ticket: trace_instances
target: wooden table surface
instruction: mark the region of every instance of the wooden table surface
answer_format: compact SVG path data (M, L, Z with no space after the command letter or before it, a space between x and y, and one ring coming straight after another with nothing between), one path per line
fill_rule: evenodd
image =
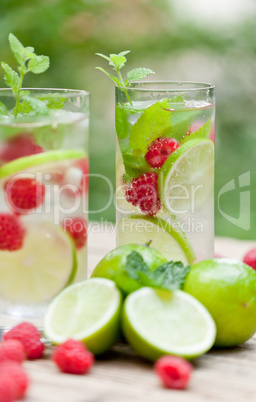
M193 362L195 369L189 386L186 391L174 391L163 389L152 369L152 364L140 358L125 344L120 342L105 356L97 360L93 368L89 374L82 376L69 375L60 373L50 359L51 349L46 350L45 359L24 363L31 380L31 385L26 400L28 402L135 402L181 402L230 401L235 402L256 401L256 336L243 345L232 350L220 351L212 351ZM98 261L109 251L114 248L114 238L109 230L99 231L96 226L91 228L89 238L89 272L93 270ZM229 257L240 259L248 249L256 243L223 238L217 238L215 251Z

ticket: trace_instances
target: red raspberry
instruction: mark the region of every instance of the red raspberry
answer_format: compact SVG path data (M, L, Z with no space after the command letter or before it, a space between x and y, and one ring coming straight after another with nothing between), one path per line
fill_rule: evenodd
M158 196L157 184L158 178L157 174L153 173L146 173L133 180L126 190L126 200L131 203L135 206L139 206L142 212L150 216L157 214L161 207L160 200Z
M252 249L246 253L244 257L243 262L251 267L255 270L256 270L256 248L254 248Z
M9 206L15 213L22 214L27 213L41 205L44 201L45 193L45 186L39 182L34 179L30 178L14 178L5 183L4 187L6 192L6 200Z
M12 388L12 390L14 397L15 398L12 400L21 399L26 396L25 395L29 384L29 380L27 375L21 365L16 362L12 361L7 361L1 364L0 365L0 383L2 377L3 379L7 376L9 376L7 377L13 381L7 385ZM1 402L1 398L0 396L0 400Z
M69 339L63 344L56 348L53 354L53 360L61 371L66 373L75 374L84 374L88 372L92 366L94 362L94 358L93 354L88 351L82 342L77 341L72 339Z
M87 237L87 223L84 219L77 217L79 218L66 218L63 225L64 229L73 239L75 243L76 248L79 249L86 245Z
M174 152L179 146L179 142L176 140L172 138L166 138L160 137L151 143L148 148L148 152L146 153L145 158L148 164L152 167L156 168L160 168L172 152Z
M7 213L0 213L0 250L7 251L13 251L18 250L23 247L23 242L25 234L25 229L22 224L19 218L15 215Z
M1 363L7 360L11 360L16 362L18 363L22 363L26 358L26 354L25 349L23 345L20 341L14 339L10 339L0 344L0 363Z
M25 132L11 138L1 145L0 152L0 159L5 162L9 162L18 158L36 154L43 152L43 148L36 144L35 140L32 134Z
M28 359L37 359L42 357L44 349L44 344L40 341L41 335L40 333L34 325L26 322L23 323L21 323L14 327L6 333L4 335L3 339L5 341L9 339L15 339L20 341L23 345L25 349Z
M0 402L11 402L15 401L17 393L17 387L14 381L11 377L9 377L8 373L4 374L4 373L0 375Z
M155 370L162 382L165 387L175 389L183 389L187 387L193 368L191 364L187 361L181 357L169 356L163 356L156 362L155 366Z

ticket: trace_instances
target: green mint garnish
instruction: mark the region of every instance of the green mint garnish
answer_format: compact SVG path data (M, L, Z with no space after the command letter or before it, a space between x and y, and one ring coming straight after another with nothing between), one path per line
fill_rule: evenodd
M130 86L131 81L140 80L152 74L156 74L150 69L144 68L136 68L132 70L127 73L127 79L124 80L120 71L125 65L127 61L126 56L131 51L124 51L117 54L111 54L107 56L100 53L96 53L96 55L100 56L108 61L110 66L112 66L114 71L115 71L117 76L110 74L104 69L100 67L95 67L104 73L115 82L116 85L122 88L127 88ZM124 89L124 91L130 104L132 105L131 100L126 90Z
M174 291L178 289L181 289L185 281L186 277L190 270L190 266L184 266L181 262L177 262L171 261L161 265L152 271L150 269L143 259L141 255L136 251L132 251L127 257L126 265L125 268L126 272L130 278L136 280L140 286L147 286L156 288L167 289L171 291Z
M33 47L24 47L20 41L11 33L9 35L9 41L10 47L18 64L18 72L12 69L9 65L4 62L0 63L5 73L4 75L4 79L8 87L10 87L14 96L16 101L15 106L12 111L8 113L8 111L4 104L0 102L0 115L7 115L16 117L29 114L38 115L46 115L49 113L49 109L59 109L63 107L65 98L57 94L49 94L45 96L41 96L34 97L30 96L30 92L22 90L23 81L26 74L30 72L36 74L40 74L46 71L49 67L50 61L48 56L40 55L36 54Z

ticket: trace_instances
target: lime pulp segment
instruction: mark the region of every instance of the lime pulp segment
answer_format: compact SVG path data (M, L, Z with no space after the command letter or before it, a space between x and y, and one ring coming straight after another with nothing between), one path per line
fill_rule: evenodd
M113 281L103 278L93 278L70 286L62 292L53 300L46 313L44 329L45 335L54 343L59 344L70 338L83 341L92 352L97 354L103 352L113 345L117 339L119 334L119 325L121 302L121 294Z
M214 161L214 145L212 141L207 139L193 139L180 146L176 151L172 153L161 168L159 180L159 190L161 199L168 211L175 215L189 213L201 208L209 197L209 194L213 193Z
M86 152L79 150L59 150L57 151L49 151L41 153L20 158L5 164L0 169L0 179L11 175L31 167L52 162L59 161L67 159L77 159L82 158L86 156Z
M155 360L161 356L167 354L171 354L185 357L191 359L196 357L206 352L213 346L216 334L216 329L214 321L204 306L193 297L182 291L176 291L172 293L168 291L162 290L157 291L151 288L143 288L127 296L124 306L122 323L125 336L128 341L137 353L150 360Z
M117 246L130 243L145 244L151 241L150 246L162 253L168 261L181 261L185 265L193 263L195 256L192 248L187 239L177 231L167 222L159 218L153 217L140 217L135 215L129 218L125 218L120 221L117 228Z
M43 303L49 301L74 279L77 267L76 254L73 242L65 232L60 228L50 223L43 222L41 223L32 225L26 228L27 232L22 249L14 252L4 251L0 252L1 269L0 270L0 293L3 298L12 302L21 303Z

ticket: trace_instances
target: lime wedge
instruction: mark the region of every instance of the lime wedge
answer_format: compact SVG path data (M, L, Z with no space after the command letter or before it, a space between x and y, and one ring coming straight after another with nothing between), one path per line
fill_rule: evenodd
M130 294L125 301L123 310L122 325L126 339L138 354L148 359L153 361L166 354L171 354L181 356L190 359L194 358L208 351L214 344L216 333L216 329L214 321L204 306L193 297L182 291L176 291L172 293L166 290L155 290L151 288L145 287Z
M77 267L75 250L72 239L59 227L49 223L45 222L39 224L35 224L27 227L27 231L22 249L13 252L5 251L0 251L0 293L1 297L9 301L19 303L43 303L49 301L65 287L69 283L73 280Z
M94 278L70 286L58 295L50 305L45 315L44 330L45 335L55 344L59 344L65 342L69 337L84 342L90 351L96 354L103 353L115 343L119 336L119 326L122 297L114 282L108 279L102 278Z
M161 199L168 211L177 216L179 214L192 213L196 210L201 209L204 204L213 192L214 160L214 145L212 141L207 139L193 139L183 144L174 152L170 155L162 167L159 177L159 190Z
M177 231L167 222L159 218L154 217L132 216L129 218L125 218L120 221L117 228L117 246L131 243L146 244L151 241L150 246L160 252L167 260L180 261L186 265L192 263L196 259L192 248L185 235L183 236Z
M0 168L0 178L6 177L31 167L52 162L68 159L77 159L82 158L86 155L84 151L78 150L60 150L56 151L49 151L41 153L20 158L5 164Z

